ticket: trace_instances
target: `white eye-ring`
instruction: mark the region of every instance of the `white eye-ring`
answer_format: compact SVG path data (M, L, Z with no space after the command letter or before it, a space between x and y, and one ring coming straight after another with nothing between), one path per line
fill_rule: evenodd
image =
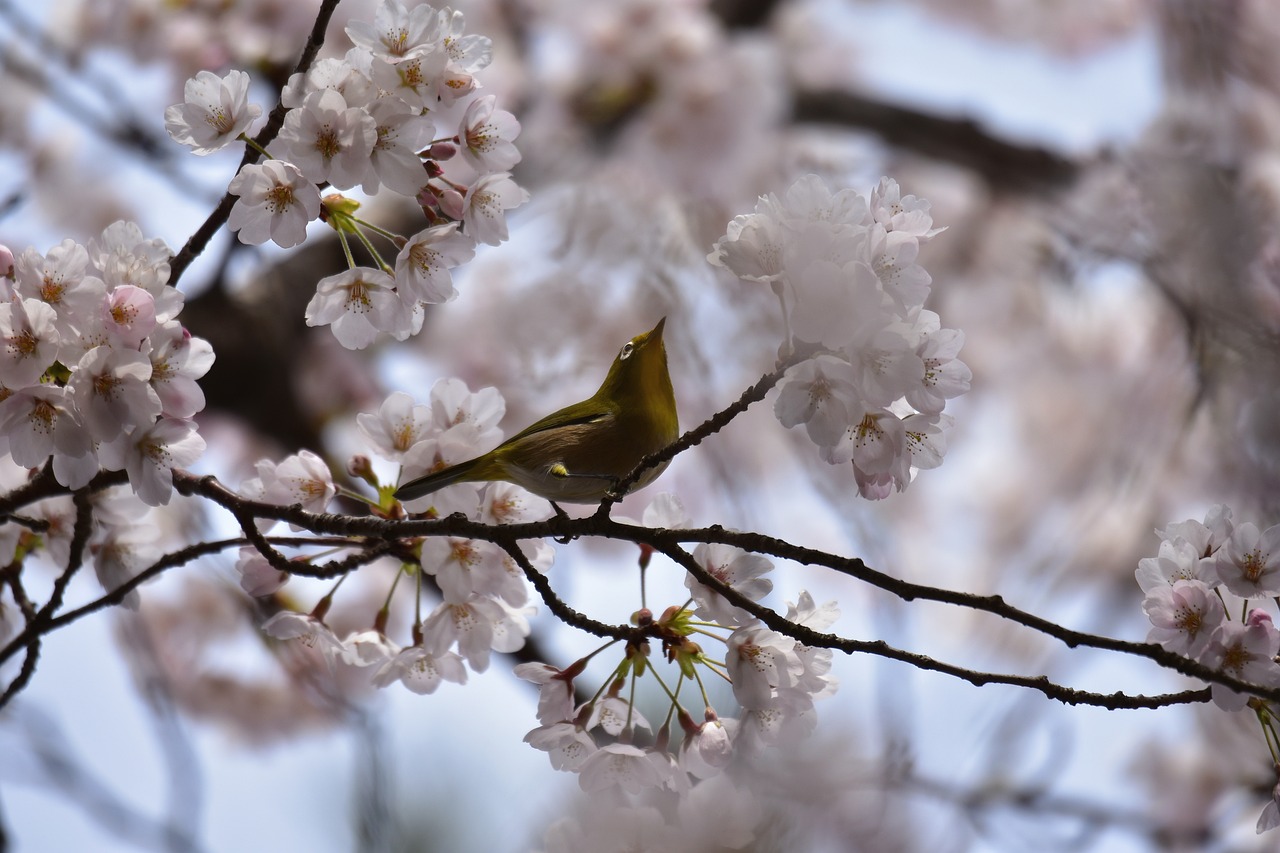
M624 360L630 357L635 348L633 343L629 342L622 347L619 356L619 358Z

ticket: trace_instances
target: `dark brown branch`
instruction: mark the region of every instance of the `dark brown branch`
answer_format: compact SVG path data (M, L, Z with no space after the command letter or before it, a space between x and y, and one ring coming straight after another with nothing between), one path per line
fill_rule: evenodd
M169 284L175 286L191 262L203 252L216 233L225 223L236 200L228 191L213 211L170 262L171 270ZM309 70L323 43L327 27L338 4L338 0L323 0L308 38L295 69L295 73L304 73ZM270 114L266 124L253 140L261 148L267 148L281 130L287 109L279 99ZM238 169L257 162L261 156L254 147L246 146L245 154Z
M1035 677L984 672L968 669L893 647L882 641L859 641L821 633L789 621L772 610L749 599L707 571L684 549L672 546L658 549L683 567L701 583L711 588L735 606L754 616L772 630L810 646L839 650L847 654L865 653L908 663L920 669L934 671L953 676L979 687L989 684L1005 684L1038 690L1047 697L1071 705L1084 704L1113 710L1148 708L1209 701L1210 688L1153 696L1125 694L1121 692L1103 694L1073 689L1054 683L1044 676Z
M257 517L281 520L318 533L383 539L446 535L478 539L500 544L524 539L552 537L561 539L591 536L643 543L665 552L684 542L729 544L747 550L834 569L879 587L908 600L931 600L990 613L1058 639L1070 647L1084 646L1144 657L1179 673L1280 703L1280 688L1264 688L1252 685L1152 644L1130 642L1068 629L1007 604L1000 596L980 596L909 583L870 569L860 560L836 556L758 534L729 531L719 527L687 530L659 530L623 524L597 514L579 519L554 517L545 521L496 526L473 521L458 513L445 518L406 521L309 513L297 505L285 507L245 500L224 488L212 477L198 478L175 471L175 488L183 494L199 494L236 511L245 511ZM795 626L783 633L809 646L836 649L844 639Z
M1079 164L1064 156L1041 147L1015 144L995 137L973 119L947 118L844 90L811 90L795 92L793 118L798 123L832 124L872 132L887 143L927 157L952 163L973 170L994 189L1037 194L1061 190L1075 181L1080 169Z

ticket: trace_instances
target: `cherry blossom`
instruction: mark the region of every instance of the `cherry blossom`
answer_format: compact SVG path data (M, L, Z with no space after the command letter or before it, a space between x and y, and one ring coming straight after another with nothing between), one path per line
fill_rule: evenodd
M305 240L307 224L317 218L320 212L320 194L315 185L293 164L278 160L270 160L264 163L245 165L231 182L227 191L239 197L229 214L228 227L237 232L241 242L257 246L270 240L285 249L299 245Z
M1246 522L1235 527L1225 544L1218 550L1214 564L1217 574L1224 586L1233 593L1244 598L1272 597L1280 593L1280 525L1275 525L1262 532L1252 522Z
M374 269L357 267L321 280L313 297L306 309L307 326L329 325L336 339L348 349L362 349L370 345L381 332L388 332L402 328L403 316L394 290L395 282L387 273Z
M1147 639L1160 644L1169 650L1198 659L1210 645L1215 629L1225 621L1226 616L1222 603L1203 582L1192 580L1179 580L1170 585L1153 587L1143 602L1143 609L1153 624Z
M529 197L528 192L517 185L507 172L485 174L470 186L464 196L466 233L477 241L490 245L498 245L508 239L508 232L505 212L526 202Z
M378 137L374 118L361 108L349 106L341 94L331 89L322 89L307 95L300 108L288 111L278 139L288 161L294 164L307 179L315 183L329 182L338 189L348 189L362 183L372 167L370 158Z
M496 96L489 95L477 98L468 106L462 122L462 155L479 173L508 171L520 161L521 156L513 141L520 132L520 124L511 113L496 109Z
M693 559L710 574L752 601L757 601L772 591L773 581L760 576L774 568L772 562L760 555L748 553L730 545L701 543L693 551ZM695 616L726 626L735 626L751 621L751 617L737 608L712 589L695 580L691 574L686 574L685 584L696 604Z
M194 154L206 155L222 149L231 143L261 115L261 107L248 103L249 75L242 71L233 70L221 78L209 71L200 71L184 85L184 103L168 107L164 113L166 130L175 141L191 147Z
M102 446L100 452L105 464L113 470L125 469L135 493L146 503L153 506L167 504L172 494L172 469L192 465L203 453L206 446L204 439L197 433L195 423L189 420L162 417L151 426L137 428Z
M452 281L450 270L470 260L474 256L475 242L473 238L460 232L457 223L447 223L422 230L409 239L396 257L395 278L398 288L406 291L416 299L433 304L443 303L453 300L457 294Z
M414 403L411 396L403 392L394 392L386 398L376 413L362 413L357 415L357 424L361 433L378 454L389 460L400 461L412 446L429 435L433 427L430 410L426 405Z
M434 123L397 98L386 97L373 102L367 109L375 124L376 141L370 153L371 169L366 171L362 189L367 194L374 194L382 184L396 192L412 197L416 195L427 182L428 176L418 152L428 148L434 134Z
M77 364L67 385L86 426L95 441L109 441L125 430L140 426L149 426L163 411L159 396L149 383L153 366L147 356L135 350L102 346L89 351Z
M452 651L434 655L421 646L412 646L404 649L381 665L372 678L373 685L381 687L398 680L413 692L422 695L431 694L445 681L461 684L466 683L467 675L461 658Z

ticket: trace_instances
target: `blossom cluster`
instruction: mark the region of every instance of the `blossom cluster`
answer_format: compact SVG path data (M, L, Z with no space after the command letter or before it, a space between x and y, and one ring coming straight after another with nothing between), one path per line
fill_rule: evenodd
M771 194L760 198L753 213L736 217L707 259L749 282L768 282L781 302L791 350L812 355L787 370L775 402L775 414L785 427L803 425L826 463L852 466L860 494L877 500L909 485L912 470L938 467L945 451L945 432L953 420L943 412L946 402L967 392L972 373L957 357L964 333L941 327L939 315L924 308L932 278L918 262L919 248L942 230L933 228L928 202L901 193L897 183L885 177L868 197L847 188L833 193L818 176L808 175L795 182L781 198Z
M541 663L519 664L515 674L539 685L538 726L527 734L525 742L547 753L554 768L576 773L583 791L646 796L664 791L687 795L698 782L725 774L736 754L784 746L813 731L814 699L835 693L830 650L810 648L767 627L688 574L689 601L669 607L657 618L642 609L633 620L661 640L663 656L678 667L678 681L671 687L648 660L648 641L628 643L618 664L599 690L587 689L592 698L580 703L576 692L590 658L603 649L562 669ZM772 591L770 560L728 545L701 544L691 556L708 573L753 602ZM634 702L635 691L627 683L651 674L658 680L673 709L656 732ZM816 630L827 629L839 615L834 603L818 606L806 591L789 607L785 618L793 624ZM688 526L678 499L660 494L645 512L644 526L665 528ZM739 715L721 715L710 703L702 675L730 682ZM685 707L681 687L691 685L705 705L698 718ZM708 655L693 638L695 634L724 646L722 656ZM673 738L672 718L681 728L680 739Z
M264 623L264 630L279 639L301 639L323 652L332 661L371 669L371 682L380 688L399 681L417 693L432 693L445 681L465 683L467 670L482 672L488 668L491 652L518 651L529 632L529 587L522 570L510 553L489 542L458 537L429 537L417 543L418 566L400 569L433 576L440 600L425 617L414 622L410 644L403 646L386 636L384 623L339 639L323 622L329 596L308 615L285 610ZM423 473L445 460L458 461L496 445L503 437L497 426L506 406L495 388L471 392L461 380L451 379L435 383L428 404L416 404L408 394L393 393L376 412L357 416L358 429L381 457L401 463L405 471ZM257 465L258 476L241 484L241 495L283 505L299 504L312 512L324 512L336 492L330 471L321 458L304 451L277 464L266 460ZM454 485L424 499L429 516L462 512L475 521L493 524L513 523L547 516L549 504L508 483L465 484ZM244 589L257 596L274 594L289 578L253 548L244 548L238 564ZM521 556L540 571L550 568L554 552L544 540L522 543ZM421 576L413 593L420 596Z
M193 463L206 448L192 418L205 407L205 398L196 381L211 367L214 356L208 342L191 336L176 318L184 302L182 293L168 284L171 252L160 239L145 239L137 224L122 221L112 224L86 246L67 238L44 254L31 247L14 256L4 249L0 268L0 451L21 468L39 468L50 460L56 481L73 490L83 487L101 470L126 470L132 490L146 505L167 504L172 492L172 468Z
M446 302L455 296L450 269L470 259L477 243L496 245L507 239L506 211L523 203L529 195L513 181L509 171L521 158L513 142L521 127L510 113L497 109L494 96L479 96L476 74L491 62L490 39L466 32L462 12L384 0L372 21L353 21L345 30L354 46L342 57L318 60L305 74L295 74L281 94L286 113L281 132L267 150L269 161L244 166L228 186L237 199L227 222L243 242L257 245L270 240L287 249L305 241L308 223L322 217L344 240L355 234L374 261L372 266L357 266L348 249L349 270L321 280L305 314L309 326L328 325L341 344L354 350L366 347L383 334L401 341L422 329L423 305ZM224 77L201 71L187 83L183 103L169 107L165 122L171 136L200 154L214 152L240 138L262 111L248 102L249 75L234 70ZM320 197L324 186L372 195L383 189L417 200L428 226L409 238L392 235L354 217L358 203L339 194ZM393 263L384 260L361 228L393 241L398 253Z
M1261 530L1252 521L1234 525L1230 508L1219 505L1210 510L1203 521L1185 520L1156 531L1161 539L1157 556L1141 559L1135 576L1145 595L1142 607L1153 625L1147 640L1245 682L1263 688L1280 687L1280 633L1266 609L1250 606L1280 597L1280 524ZM1254 709L1263 725L1272 729L1276 718L1269 705L1216 682L1210 689L1213 702L1227 711L1240 711L1248 705ZM1269 803L1256 827L1260 832L1280 826L1280 797ZM1272 754L1272 762L1280 768L1280 754ZM1278 743L1273 733L1266 740L1273 746Z

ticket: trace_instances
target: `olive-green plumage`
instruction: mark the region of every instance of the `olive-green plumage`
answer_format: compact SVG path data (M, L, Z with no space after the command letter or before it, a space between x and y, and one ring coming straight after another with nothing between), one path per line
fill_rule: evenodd
M599 389L591 397L545 417L480 457L439 470L400 486L394 497L403 501L416 499L453 483L501 480L517 484L544 498L558 502L597 503L647 455L662 449L678 438L678 421L663 339L664 318L650 331L636 336L619 351ZM667 467L665 463L646 470L633 488L641 488L654 480Z

